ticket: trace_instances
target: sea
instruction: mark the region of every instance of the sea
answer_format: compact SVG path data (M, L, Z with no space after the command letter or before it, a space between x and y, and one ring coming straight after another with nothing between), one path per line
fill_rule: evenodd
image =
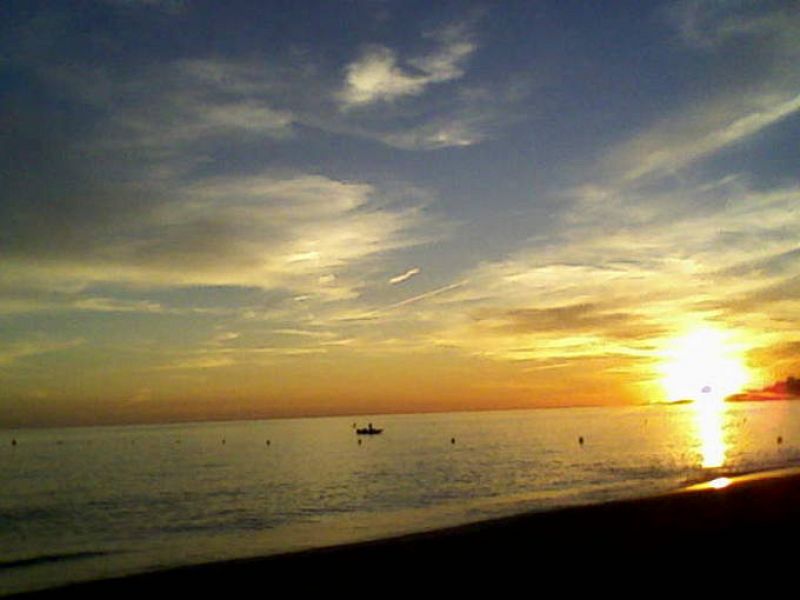
M523 513L654 495L719 477L800 465L800 402L776 401L701 407L691 404L291 419L136 426L0 430L0 595L187 565L275 554L392 536ZM383 430L379 435L357 436L355 429L370 424Z

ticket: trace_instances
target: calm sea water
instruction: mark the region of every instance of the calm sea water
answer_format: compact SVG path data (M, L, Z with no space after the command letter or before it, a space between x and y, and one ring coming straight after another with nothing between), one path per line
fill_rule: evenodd
M800 464L800 402L734 403L719 413L701 411L690 405L358 417L359 426L371 421L385 432L357 441L352 417L120 427L1 431L0 440L0 595L66 583L188 564L283 552L410 532L524 512L648 495L718 476Z

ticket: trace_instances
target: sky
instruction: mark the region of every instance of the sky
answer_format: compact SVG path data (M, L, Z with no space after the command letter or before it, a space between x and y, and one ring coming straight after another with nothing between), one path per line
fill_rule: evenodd
M744 1L612 2L532 1L523 2L94 0L70 1L3 0L0 17L0 426L119 423L643 403L668 400L662 384L664 356L692 331L711 331L747 364L747 384L755 390L800 372L800 7L797 2Z

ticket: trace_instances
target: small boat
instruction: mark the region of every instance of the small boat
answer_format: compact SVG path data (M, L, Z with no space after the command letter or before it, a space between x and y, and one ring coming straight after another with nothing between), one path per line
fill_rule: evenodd
M382 433L383 429L381 428L374 428L370 422L369 427L363 428L356 428L356 435L376 435Z

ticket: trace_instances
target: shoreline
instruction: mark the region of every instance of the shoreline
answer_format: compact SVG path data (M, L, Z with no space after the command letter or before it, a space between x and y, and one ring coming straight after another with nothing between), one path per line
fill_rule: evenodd
M738 476L722 481L724 488L708 482L657 496L523 514L396 537L263 557L238 559L80 583L8 596L12 598L96 598L133 593L209 593L230 595L233 590L301 589L305 592L327 592L340 586L413 590L419 586L443 592L490 590L521 583L535 569L537 579L558 581L558 570L567 565L584 575L602 577L619 568L653 572L681 565L696 569L712 560L727 565L745 564L747 569L765 570L793 564L792 542L800 536L800 469L786 469ZM589 581L565 581L580 587Z

